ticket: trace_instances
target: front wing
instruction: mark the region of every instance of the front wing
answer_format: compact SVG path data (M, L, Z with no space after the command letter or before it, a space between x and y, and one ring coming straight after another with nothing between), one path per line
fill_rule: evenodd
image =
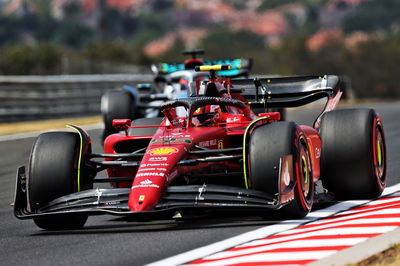
M53 200L35 212L31 212L28 203L26 187L26 181L25 166L18 168L15 199L14 204L14 213L17 218L22 219L38 218L55 215L75 213L79 213L91 215L108 214L120 216L126 216L134 218L159 218L166 217L171 218L176 212L188 210L217 211L252 212L256 213L260 211L273 210L279 209L295 198L294 194L295 180L290 173L290 181L288 184L288 172L281 171L280 178L280 192L275 195L270 195L260 191L237 187L205 184L201 185L173 186L167 187L160 201L153 210L144 212L132 212L127 205L130 188L92 189L74 193ZM283 161L291 158L282 157ZM280 165L285 165L282 161Z

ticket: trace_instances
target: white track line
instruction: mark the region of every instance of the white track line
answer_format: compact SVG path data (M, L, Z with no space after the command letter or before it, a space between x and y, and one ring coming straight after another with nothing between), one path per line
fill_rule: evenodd
M179 254L165 259L148 264L148 266L158 266L179 265L202 258L233 247L252 241L282 232L295 228L303 224L318 220L325 217L331 216L337 213L348 209L357 206L370 202L371 201L361 201L349 201L341 202L324 209L311 212L304 220L288 220L280 222L276 224L264 227L224 240L205 246ZM398 184L393 186L386 188L382 195L383 196L388 195L400 190L400 184ZM376 229L380 232L385 232L389 229L387 228ZM354 232L354 228L344 228L343 232L347 230ZM322 257L329 255L331 251L330 251ZM322 253L319 251L318 256ZM284 256L280 257L284 259Z

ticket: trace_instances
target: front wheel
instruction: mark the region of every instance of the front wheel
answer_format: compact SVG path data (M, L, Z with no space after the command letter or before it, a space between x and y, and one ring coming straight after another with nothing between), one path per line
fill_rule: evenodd
M51 201L55 199L81 190L83 186L80 181L83 180L83 176L78 175L78 168L79 163L80 143L80 139L78 133L68 132L49 132L39 135L33 145L30 158L27 183L27 189L29 205L32 212L39 213L41 208ZM88 217L87 215L77 214L64 214L60 215L54 215L47 217L34 219L35 224L41 228L49 230L77 229L83 227ZM89 188L89 184L85 184L85 189Z
M293 168L296 182L295 189L295 199L281 209L281 213L292 218L301 218L307 215L311 209L313 203L314 189L314 185L312 175L312 168L309 150L304 134L294 122L277 122L275 123L265 124L255 128L250 136L249 149L249 156L250 184L253 189L262 191L274 196L279 192L279 170L281 157L292 155Z

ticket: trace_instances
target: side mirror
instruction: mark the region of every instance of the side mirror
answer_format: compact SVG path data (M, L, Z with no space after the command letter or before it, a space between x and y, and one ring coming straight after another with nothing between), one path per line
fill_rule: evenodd
M256 116L261 117L267 116L268 118L268 120L276 121L280 121L281 117L280 113L278 112L272 112L268 113L260 113Z
M128 135L128 129L131 124L131 119L113 119L112 122L112 126L116 129L120 131L125 131L126 135Z
M137 84L137 90L140 92L150 92L152 88L152 84L148 83L140 83L142 84Z

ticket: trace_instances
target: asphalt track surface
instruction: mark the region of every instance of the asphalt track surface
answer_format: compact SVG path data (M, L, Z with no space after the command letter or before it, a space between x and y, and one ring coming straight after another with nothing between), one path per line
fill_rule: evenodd
M13 216L12 209L8 204L13 203L16 168L20 165L26 164L31 146L34 138L0 141L0 265L142 265L156 261L241 234L250 231L276 223L276 221L263 221L255 217L214 217L180 221L169 220L165 221L137 222L130 222L119 220L112 216L102 216L90 217L84 229L64 232L60 231L47 232L40 229L30 220L18 220ZM388 186L400 183L400 102L394 102L380 103L361 104L362 108L369 106L376 109L383 119L387 145L388 167ZM317 111L313 109L303 109L288 112L288 120L293 120L300 123L311 124ZM94 143L94 152L100 152L100 130L90 130L90 134Z

